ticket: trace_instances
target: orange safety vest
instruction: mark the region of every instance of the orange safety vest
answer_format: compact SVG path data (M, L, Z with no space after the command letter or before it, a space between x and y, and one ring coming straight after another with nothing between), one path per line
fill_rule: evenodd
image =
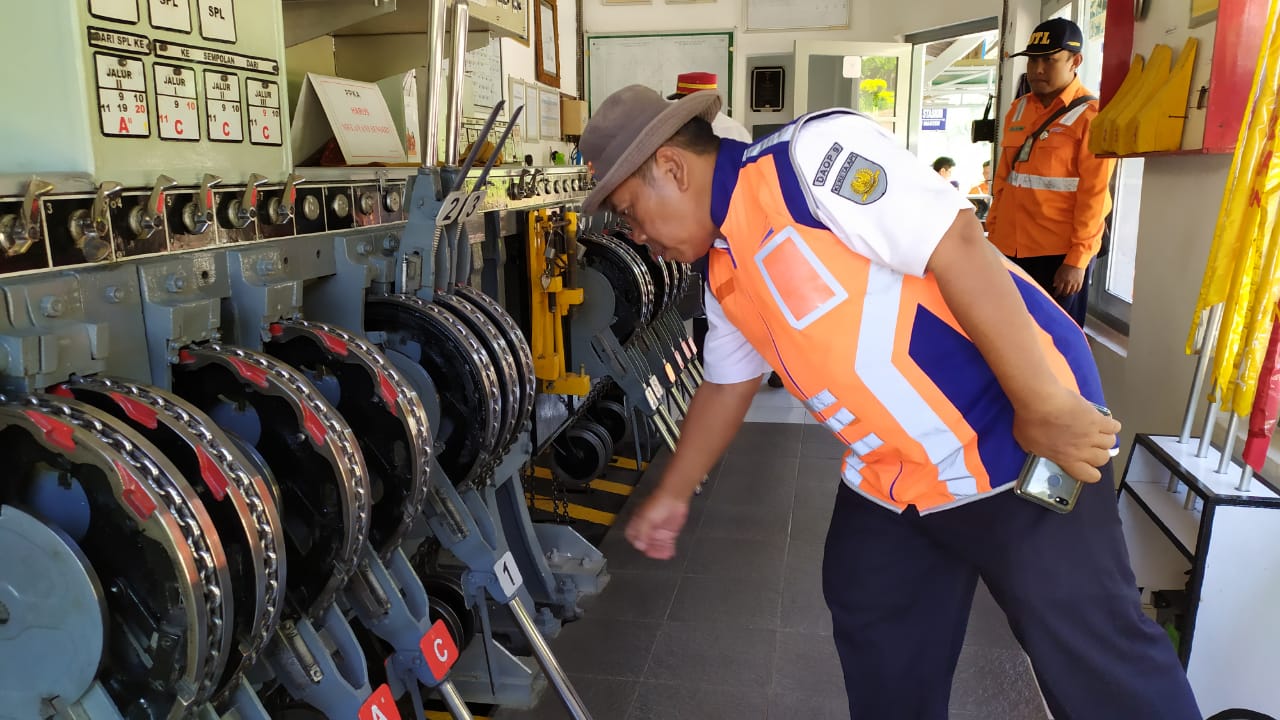
M788 147L796 128L791 126L745 150L741 144L723 143L716 170L716 185L733 188L725 208L712 208L728 247L710 250L709 286L728 318L782 377L788 389L847 447L842 474L844 481L871 500L899 511L913 504L922 514L970 501L1007 486L1016 478L1027 456L1012 436L1012 408L989 367L950 312L931 273L922 278L904 275L856 253L812 215ZM1011 268L1011 275L1040 330L1041 348L1060 381L1101 404L1101 387L1089 348L1080 329L1043 290Z
M1092 120L1098 113L1097 101L1087 102L1060 117L1042 133L1026 161L1014 163L1026 138L1056 111L1078 97L1089 94L1077 77L1047 108L1031 94L1016 99L1006 116L1000 154L992 186L993 200L985 221L990 241L1008 257L1065 256L1064 263L1084 269L1100 249L1105 219L1112 207L1109 185L1115 160L1097 157L1087 148Z

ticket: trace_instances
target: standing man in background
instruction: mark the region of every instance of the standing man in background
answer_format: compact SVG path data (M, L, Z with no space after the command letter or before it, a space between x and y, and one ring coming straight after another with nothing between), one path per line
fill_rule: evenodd
M991 181L992 177L991 160L983 161L982 168L982 182L972 187L969 191L969 195L991 195Z
M1081 83L1076 73L1082 61L1083 35L1078 25L1066 19L1053 19L1037 25L1025 50L1015 55L1028 57L1026 77L1032 91L1016 99L1006 116L991 208L985 220L990 242L1031 275L1083 327L1086 314L1090 265L1100 249L1106 219L1112 207L1109 185L1115 161L1099 158L1088 150L1091 123L1098 113L1098 101Z
M718 91L718 78L715 73L705 72L688 72L678 75L676 92L667 96L667 100L678 100L692 93L706 90ZM753 140L750 132L741 123L718 111L712 123L712 131L717 137L734 140L750 144ZM694 342L697 348L699 361L703 361L703 348L708 329L708 322L704 314L692 318ZM708 264L705 256L691 264L693 268L705 281L708 275ZM779 389L784 385L777 373L773 371L769 378L769 386Z

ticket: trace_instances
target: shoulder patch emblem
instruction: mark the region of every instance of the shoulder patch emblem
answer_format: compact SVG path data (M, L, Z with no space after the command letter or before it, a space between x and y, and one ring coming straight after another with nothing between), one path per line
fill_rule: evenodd
M844 149L839 143L833 143L826 153L812 182L813 186L818 187L825 185L828 179L829 174Z
M845 161L836 176L832 188L832 192L857 204L866 205L873 203L881 198L887 190L887 176L883 167L877 163L852 152Z

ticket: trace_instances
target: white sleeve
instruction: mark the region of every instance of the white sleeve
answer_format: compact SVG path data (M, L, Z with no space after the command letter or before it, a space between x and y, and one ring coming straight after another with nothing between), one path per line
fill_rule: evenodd
M712 125L713 132L717 137L731 139L748 143L754 142L751 134L743 124L720 112L716 116L713 120Z
M973 211L973 205L943 178L900 145L896 139L868 117L841 112L805 122L792 140L792 152L812 213L855 252L906 275L922 276L933 251L960 211Z
M706 382L717 384L734 384L760 378L764 374L770 371L770 366L736 327L729 322L722 308L710 290L704 289L705 314L708 324L708 331L704 341L703 355L704 359L704 378Z

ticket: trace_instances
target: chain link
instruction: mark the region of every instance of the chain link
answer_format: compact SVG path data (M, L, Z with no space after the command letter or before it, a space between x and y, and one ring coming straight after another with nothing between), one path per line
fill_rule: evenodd
M345 343L352 354L371 374L375 387L379 386L380 379L385 378L395 391L396 415L404 427L413 452L412 476L413 480L409 498L402 509L401 525L388 541L388 547L395 547L420 513L426 502L430 480L430 463L433 441L425 409L419 396L382 351L372 344L336 326L298 318L280 322L283 326L296 328L314 335L321 332L334 336ZM317 344L327 352L332 352L322 341Z
M138 471L161 499L175 520L194 558L202 586L202 591L207 617L206 633L208 644L203 676L199 679L193 704L198 704L210 696L221 673L223 636L226 629L223 622L224 589L220 580L215 552L191 505L178 489L172 478L167 478L154 459L113 428L69 402L47 395L24 397L22 403L46 413L54 414L76 426L89 431L127 461L133 470Z
M346 582L356 566L359 551L367 539L370 516L370 497L367 471L352 432L347 424L331 406L314 392L306 379L284 363L263 354L213 342L189 349L196 356L206 355L216 362L234 358L265 372L288 397L315 414L326 430L324 447L341 488L347 491L347 531L329 583L316 599L311 609L317 611L324 609Z
M150 388L123 381L97 376L73 378L71 384L95 390L122 394L145 404L176 422L199 443L241 494L255 530L262 554L260 573L265 577L262 616L255 619L254 627L247 640L241 668L226 684L217 701L222 700L231 689L239 675L253 665L267 640L273 633L283 606L285 572L279 543L283 530L279 514L263 478L248 473L246 467L228 445L221 442L220 435L210 431L211 420L195 416L181 403Z

